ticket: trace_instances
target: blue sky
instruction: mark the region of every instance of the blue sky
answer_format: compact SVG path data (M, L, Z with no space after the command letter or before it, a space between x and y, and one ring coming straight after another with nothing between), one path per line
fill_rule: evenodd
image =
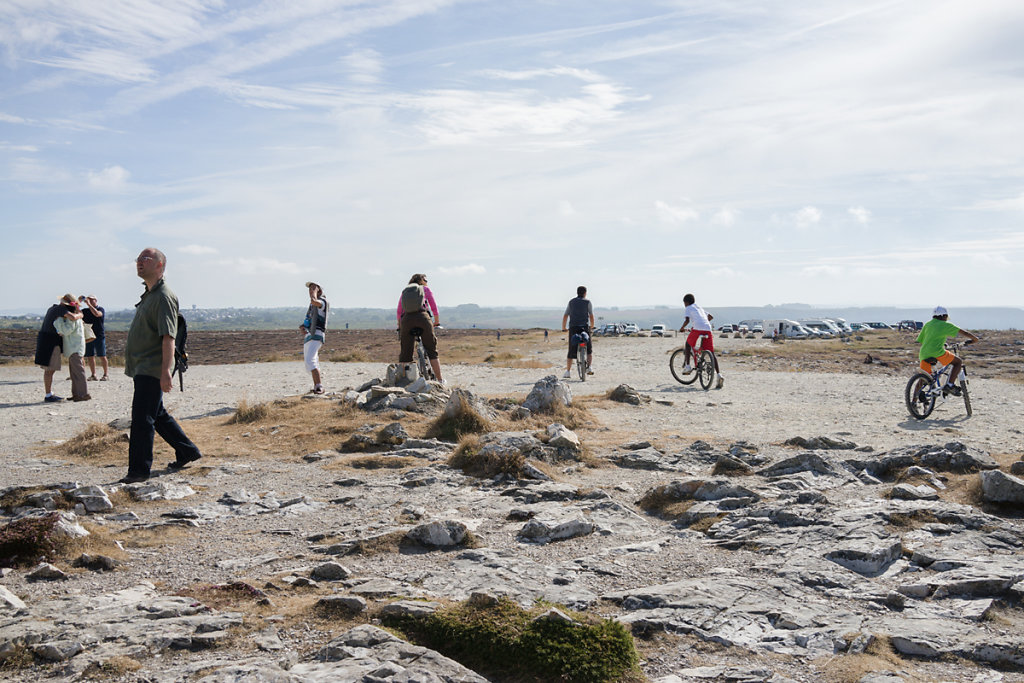
M677 304L688 290L708 306L807 303L826 305L1024 305L1024 143L1019 116L1024 109L1024 3L1014 0L835 1L643 0L295 0L286 3L213 0L5 0L0 12L0 310L46 307L65 291L96 294L111 309L130 306L140 292L131 261L147 245L168 254L168 280L185 306L302 306L307 278L321 281L334 306L390 307L412 272L426 272L441 304L560 306L584 282L597 305Z

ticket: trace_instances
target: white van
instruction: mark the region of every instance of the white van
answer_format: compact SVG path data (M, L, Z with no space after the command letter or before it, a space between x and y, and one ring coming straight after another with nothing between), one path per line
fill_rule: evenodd
M795 321L786 319L764 320L764 338L771 338L776 334L780 337L791 339L806 339L810 334L808 330L802 325Z
M662 324L655 324L651 326L650 336L653 337L655 336L662 337L666 336L666 325Z

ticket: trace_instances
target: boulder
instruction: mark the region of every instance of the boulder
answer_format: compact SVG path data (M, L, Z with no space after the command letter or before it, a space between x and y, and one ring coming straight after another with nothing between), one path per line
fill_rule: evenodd
M570 406L572 402L572 393L569 384L559 379L554 375L549 375L536 383L531 390L523 404L524 407L532 412L552 412L559 406Z
M547 427L546 431L548 436L548 445L561 448L568 448L574 451L579 451L581 448L581 443L579 437L573 432L560 423L553 423Z
M464 523L452 520L436 521L417 526L407 533L406 537L422 546L442 548L457 546L465 541L468 530Z
M626 403L634 405L639 405L651 402L651 397L639 394L636 390L626 384L622 384L617 387L609 394L609 398L614 401Z
M1024 504L1024 480L1015 476L1004 473L999 470L991 470L980 473L982 496L986 502L1008 504Z

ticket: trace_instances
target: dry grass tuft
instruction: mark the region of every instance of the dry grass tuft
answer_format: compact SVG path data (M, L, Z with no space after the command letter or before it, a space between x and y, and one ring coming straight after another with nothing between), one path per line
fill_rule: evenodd
M334 352L328 355L325 359L331 362L345 363L350 362L370 362L371 360L362 350L357 349L341 352Z
M689 525L689 529L706 534L714 524L720 521L726 517L726 513L720 513L720 514L703 518L696 521Z
M101 458L105 459L112 456L119 456L126 457L128 437L126 433L102 423L94 422L87 425L81 432L69 439L61 447L66 454L85 458Z
M434 438L451 442L457 442L466 435L488 432L492 428L491 422L463 402L457 413L453 415L441 414L428 428L426 434L427 438Z
M671 494L669 486L658 486L651 489L637 501L637 505L646 512L667 520L679 519L695 502L691 500L681 500L676 496Z
M122 542L126 547L135 548L167 548L191 540L194 527L178 524L164 524L159 526L144 528L132 528L124 530L120 535Z
M490 478L500 474L505 474L517 477L522 476L526 460L522 453L511 451L501 453L491 452L482 452L482 443L478 436L469 436L462 439L455 451L449 459L448 464L453 467L462 470L466 475L484 478Z
M406 532L402 531L396 531L391 533L378 536L366 539L360 539L352 542L350 548L346 554L349 555L357 555L370 556L384 554L394 554L400 551L404 543L406 536Z
M912 681L932 680L926 676L919 677L914 674L913 667L908 660L902 659L894 649L889 638L885 636L875 636L864 652L859 654L846 654L819 658L813 662L822 675L822 680L831 683L855 683L864 678L867 674L889 670L909 674ZM850 634L845 638L851 642L858 634Z
M93 662L85 669L81 675L84 678L90 680L112 680L121 678L142 668L142 664L133 658L125 656L115 656L101 662Z
M239 402L235 413L229 422L239 424L249 424L264 420L270 416L271 410L269 403L258 403L250 404L247 399L243 398Z

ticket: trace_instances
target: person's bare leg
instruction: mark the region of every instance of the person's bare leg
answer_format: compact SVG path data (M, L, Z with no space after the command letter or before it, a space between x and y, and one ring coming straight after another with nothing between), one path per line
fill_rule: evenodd
M44 389L46 394L48 395L52 393L52 382L55 371L49 370L44 370Z
M90 370L90 378L96 378L95 369L95 357L91 356L87 357L88 363Z
M951 372L949 382L950 385L954 385L959 376L960 370L962 366L962 361L959 357L955 357L951 364Z
M103 377L108 377L108 362L106 356L101 357L101 363L103 370Z
M437 381L442 382L443 379L440 366L439 359L430 359L429 362Z
M318 369L315 369L311 371L313 381L315 386L319 386L321 383L321 378L320 373Z

